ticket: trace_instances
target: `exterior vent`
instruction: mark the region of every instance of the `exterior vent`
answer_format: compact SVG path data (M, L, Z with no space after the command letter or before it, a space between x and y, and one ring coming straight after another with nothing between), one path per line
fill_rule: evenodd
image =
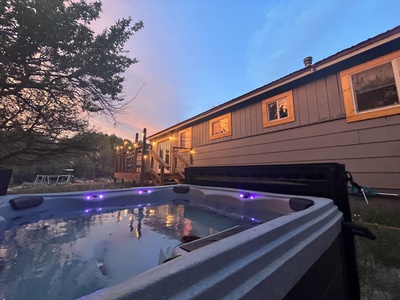
M312 57L310 56L306 56L308 57L304 58L303 62L304 62L305 67L308 67L312 65Z

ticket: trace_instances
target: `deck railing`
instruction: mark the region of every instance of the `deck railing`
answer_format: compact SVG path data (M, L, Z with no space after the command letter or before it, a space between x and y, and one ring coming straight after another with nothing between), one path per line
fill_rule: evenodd
M163 185L164 181L165 169L169 170L170 169L170 165L165 162L156 152L151 149L149 149L150 163L150 172L152 176L156 178L156 179L160 185ZM157 165L160 169L160 171L158 174L157 170Z
M174 169L174 173L178 174L182 179L186 179L185 178L184 172L185 168L193 166L191 161L188 161L191 160L191 154L189 151L189 156L189 160L187 160L183 155L176 150L179 150L174 148L172 154L173 152L173 158L175 161Z
M117 147L117 151L114 177L114 181L118 178L130 180L140 180L140 184L143 185L150 175L156 185L162 185L165 183L165 179L179 181L185 178L185 168L192 167L192 149L179 147L173 147L169 157L166 161L146 143L139 146L138 139L138 134L136 134L134 147L127 149L125 141L123 146ZM146 141L146 127L142 134L143 140ZM169 177L165 178L166 170L168 170Z

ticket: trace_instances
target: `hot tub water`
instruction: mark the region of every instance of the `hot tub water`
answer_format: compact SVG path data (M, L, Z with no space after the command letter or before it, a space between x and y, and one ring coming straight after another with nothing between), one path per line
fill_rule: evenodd
M88 213L83 216L42 220L31 223L27 219L16 220L11 227L6 228L0 248L0 299L71 299L85 295L105 287L112 286L138 274L157 266L161 248L176 246L183 235L193 234L204 237L237 225L247 223L251 221L226 215L222 212L197 206L168 204L120 210L98 214Z

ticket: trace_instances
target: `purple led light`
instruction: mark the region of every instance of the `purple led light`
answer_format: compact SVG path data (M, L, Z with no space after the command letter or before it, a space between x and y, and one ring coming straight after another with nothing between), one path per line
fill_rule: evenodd
M138 190L137 193L140 194L149 194L153 191L146 189L144 190Z
M102 194L100 194L99 197L101 199L103 199L104 195Z
M244 194L240 194L239 197L242 198L244 197Z
M86 199L89 200L90 200L91 197L90 196L86 196Z
M87 213L91 210L87 209L86 208L85 213Z

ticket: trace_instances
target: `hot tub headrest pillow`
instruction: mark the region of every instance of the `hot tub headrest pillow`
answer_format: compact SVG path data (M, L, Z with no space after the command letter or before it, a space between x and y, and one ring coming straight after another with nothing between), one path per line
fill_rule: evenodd
M11 205L14 210L20 210L35 207L40 205L43 201L44 200L42 196L22 196L20 197L14 198L9 201Z

